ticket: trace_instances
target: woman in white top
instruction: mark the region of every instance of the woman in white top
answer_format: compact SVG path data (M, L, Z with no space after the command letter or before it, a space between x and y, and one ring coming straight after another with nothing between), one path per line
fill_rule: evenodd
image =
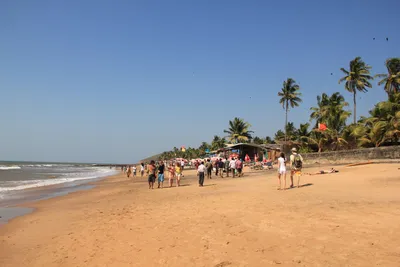
M278 159L278 175L279 185L278 190L281 190L281 177L283 177L284 181L284 185L283 190L287 189L286 188L286 163L285 154L283 153L281 153L279 158Z

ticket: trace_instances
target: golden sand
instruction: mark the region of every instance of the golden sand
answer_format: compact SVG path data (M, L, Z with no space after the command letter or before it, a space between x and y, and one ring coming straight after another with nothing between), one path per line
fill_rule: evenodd
M128 179L122 175L110 177L98 183L96 188L30 204L29 206L37 208L35 212L15 219L0 228L0 267L45 266L86 266L250 266L400 266L400 171L397 164L373 164L364 166L348 167L336 167L340 173L302 177L303 187L284 191L276 190L277 180L275 171L261 171L247 174L244 178L206 180L203 188L198 187L194 171L186 171L182 187L149 190L145 178ZM318 171L315 167L306 171Z

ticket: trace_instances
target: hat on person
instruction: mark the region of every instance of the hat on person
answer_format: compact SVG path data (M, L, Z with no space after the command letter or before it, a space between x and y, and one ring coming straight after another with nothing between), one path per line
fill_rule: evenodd
M297 152L297 150L294 146L291 150L293 152Z

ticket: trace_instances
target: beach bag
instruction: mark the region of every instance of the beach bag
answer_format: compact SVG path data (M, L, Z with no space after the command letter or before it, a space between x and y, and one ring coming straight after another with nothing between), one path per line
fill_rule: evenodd
M302 161L300 155L296 154L294 157L294 165L295 169L301 169L302 167Z

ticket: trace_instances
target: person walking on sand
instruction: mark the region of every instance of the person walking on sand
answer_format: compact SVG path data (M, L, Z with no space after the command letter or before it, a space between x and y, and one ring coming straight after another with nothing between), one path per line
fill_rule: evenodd
M215 176L218 177L219 167L219 159L216 159L215 164L214 162L215 168Z
M235 166L237 171L238 177L241 177L242 175L242 169L243 165L241 160L239 159L237 159L235 163Z
M169 187L172 187L173 183L173 179L175 178L175 169L172 163L171 162L168 169L169 173Z
M160 161L160 163L158 169L158 187L159 189L161 184L161 188L163 188L164 178L164 172L165 166L163 161Z
M144 175L145 169L144 163L141 163L141 167L140 165L141 170L140 168L141 173L141 177L145 176Z
M149 188L149 189L153 189L154 188L154 184L156 176L155 177L156 171L155 161L153 159L147 167L147 170L149 174L148 178Z
M136 177L137 173L137 169L136 165L133 165L132 169L133 171L133 177Z
M205 167L203 162L201 162L197 170L197 174L199 178L199 186L202 187L203 187L204 181L204 174L205 176L206 167Z
M181 165L179 162L176 162L175 170L175 174L177 183L177 187L181 186L180 185L180 180L182 176L182 172Z
M232 158L229 164L229 168L231 169L233 178L235 177L236 165L236 163L235 158Z
M229 162L228 158L225 158L225 163L224 164L225 170L227 177L229 177L229 173L230 169L229 171L230 161Z
M183 172L185 165L185 163L183 159L181 161L181 173L182 177L184 177Z
M289 187L294 188L293 179L294 174L296 174L298 178L297 183L297 187L301 186L300 185L300 177L303 163L303 159L301 155L297 153L297 150L294 146L291 151L292 151L292 154L290 156L291 176L290 174L291 180L291 186Z
M222 160L222 158L220 158L218 162L219 172L221 178L223 178L224 163Z
M207 159L207 162L205 168L206 166L207 171L207 175L208 179L212 179L212 172L213 166L211 162L210 163L210 159Z
M127 169L127 178L130 178L130 176L132 172L132 170L130 166L128 166Z
M284 185L283 190L286 190L286 162L285 155L283 152L280 155L279 159L278 157L278 175L279 185L278 190L282 190L281 185L282 184L281 179L282 177L284 180Z

